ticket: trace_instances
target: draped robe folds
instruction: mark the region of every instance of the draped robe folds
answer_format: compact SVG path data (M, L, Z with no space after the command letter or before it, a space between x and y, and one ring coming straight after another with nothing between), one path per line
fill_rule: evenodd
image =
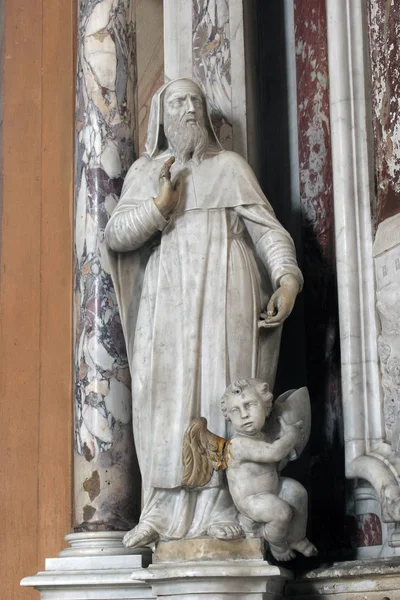
M171 177L180 176L180 200L175 210L166 221L152 200L158 195L160 169L169 155L165 154L152 159L143 155L131 168L125 180L121 198L106 228L106 241L110 248L110 266L118 300L132 378L132 390L134 438L144 486L144 515L154 505L159 508L160 502L154 502L154 490L162 489L166 506L167 491L181 503L184 491L179 489L182 475L182 442L185 431L192 419L201 416L207 417L209 430L223 437L227 437L226 423L220 409L219 401L227 385L236 378L259 377L273 385L279 350L280 329L258 329L259 312L266 306L271 289L276 289L282 276L290 273L302 284L302 276L297 264L292 239L276 218L251 169L241 157L232 152L207 153L200 165L190 160L184 167L174 163ZM215 474L208 487L222 486L219 474ZM167 513L177 513L177 503ZM169 522L165 529L173 530L173 524Z

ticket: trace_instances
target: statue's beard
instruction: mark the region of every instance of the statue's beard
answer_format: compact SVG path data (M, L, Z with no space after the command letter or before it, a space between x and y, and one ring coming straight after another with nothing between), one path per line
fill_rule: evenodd
M166 119L164 125L165 134L177 160L184 164L192 157L197 163L201 162L207 149L208 141L208 132L204 125L194 121L187 122L178 118L173 119Z

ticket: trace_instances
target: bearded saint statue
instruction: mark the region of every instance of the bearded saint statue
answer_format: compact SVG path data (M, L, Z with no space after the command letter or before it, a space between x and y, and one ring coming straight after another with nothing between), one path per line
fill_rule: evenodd
M126 177L120 200L106 228L113 280L119 305L132 379L133 428L143 487L143 507L139 524L125 536L124 543L132 547L147 545L160 539L169 540L208 535L222 539L234 539L242 535L235 508L221 474L216 471L206 487L196 492L182 489L182 445L185 431L193 419L205 416L211 431L224 438L228 437L227 424L220 410L219 401L229 382L244 378L260 378L273 387L279 352L281 325L290 313L303 282L291 237L278 221L248 164L240 155L223 149L215 136L202 90L191 79L178 79L165 84L153 97L145 152L131 167Z

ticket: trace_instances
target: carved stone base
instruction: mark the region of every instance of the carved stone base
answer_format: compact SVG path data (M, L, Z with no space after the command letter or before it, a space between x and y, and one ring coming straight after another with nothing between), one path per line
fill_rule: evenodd
M207 561L238 560L263 560L264 556L263 547L263 541L259 538L246 538L230 541L225 541L208 537L164 542L159 543L153 558L153 564L160 563Z
M156 564L134 574L135 578L145 582L151 586L154 595L157 599L168 600L278 600L283 597L283 592L286 581L292 578L291 572L283 568L271 565L263 560L232 561L218 561L190 562L170 564Z
M380 600L385 599L400 600L400 559L396 557L392 559L378 559L337 563L311 571L302 576L301 580L289 582L286 589L286 596L292 600Z
M59 553L59 557L65 557L104 556L138 555L147 557L144 566L147 566L151 561L151 551L147 548L141 548L137 549L127 548L123 545L122 540L126 532L122 531L107 531L103 532L86 532L74 533L66 535L64 539L70 545Z
M25 587L32 587L39 591L41 600L134 600L141 600L154 599L150 585L143 581L132 581L132 575L136 570L142 572L142 561L140 555L127 555L123 556L109 556L57 558L46 560L46 570L38 573L32 577L25 577L20 584Z
M40 600L137 600L154 599L150 586L146 582L132 581L132 572L140 571L151 562L151 552L149 548L143 548L135 550L127 549L122 546L122 539L125 532L92 532L67 535L65 539L70 543L70 547L60 552L59 558L50 558L45 561L45 571L38 573L34 576L24 578L21 582L22 587L33 587L40 592Z

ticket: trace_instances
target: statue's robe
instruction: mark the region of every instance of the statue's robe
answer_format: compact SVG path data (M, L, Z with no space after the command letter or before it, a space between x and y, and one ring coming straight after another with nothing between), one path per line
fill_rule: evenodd
M193 418L205 416L211 431L227 438L226 423L220 409L219 401L227 385L237 378L258 377L273 385L279 350L280 329L258 329L259 314L266 306L270 292L278 287L281 277L290 273L302 284L302 276L297 263L292 239L276 218L248 164L235 152L221 151L207 154L199 164L192 160L183 167L176 164L171 168L173 178L179 174L181 180L179 205L166 221L152 200L159 194L159 170L170 155L166 153L153 159L144 156L134 163L127 175L120 200L106 228L106 240L110 248L112 274L119 304L132 378L132 398L134 437L144 488L144 509L142 515L166 537L179 537L187 534L194 512L175 528L174 518L182 520L185 493L190 495L192 504L196 494L179 489L182 475L182 441L186 429ZM220 475L215 474L208 487L217 488L221 485ZM162 497L155 495L155 490L164 490ZM171 505L179 495L181 503Z

